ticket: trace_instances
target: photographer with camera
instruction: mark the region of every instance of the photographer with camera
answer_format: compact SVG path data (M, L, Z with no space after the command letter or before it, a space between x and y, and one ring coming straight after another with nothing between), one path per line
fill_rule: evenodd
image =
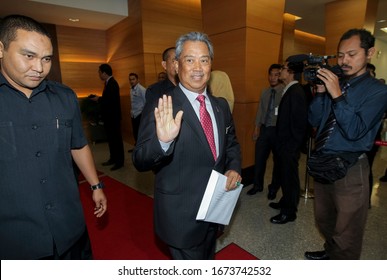
M315 174L314 192L315 196L315 215L316 223L325 240L324 251L306 252L304 258L313 260L328 259L360 259L364 232L369 204L369 183L368 179L369 169L366 152L371 149L383 115L387 108L387 87L370 76L366 69L367 63L375 52L374 44L375 39L370 32L364 29L351 29L342 35L338 47L338 63L344 74L343 80L324 66L317 71L317 78L322 82L317 87L317 93L309 108L309 121L313 127L317 127L315 150L308 162L309 171L313 171L312 158L316 166L320 160L320 177ZM332 164L332 168L323 174L323 169L328 169ZM339 171L343 171L341 176L336 176ZM314 172L319 173L319 167Z

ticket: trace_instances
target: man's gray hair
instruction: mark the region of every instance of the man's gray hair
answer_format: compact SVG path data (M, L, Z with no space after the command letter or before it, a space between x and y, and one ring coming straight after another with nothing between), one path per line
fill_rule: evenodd
M206 34L199 32L191 32L181 36L176 42L176 51L175 49L177 61L180 57L183 47L184 43L187 41L199 41L205 43L208 47L211 60L213 60L214 56L214 52L212 43Z

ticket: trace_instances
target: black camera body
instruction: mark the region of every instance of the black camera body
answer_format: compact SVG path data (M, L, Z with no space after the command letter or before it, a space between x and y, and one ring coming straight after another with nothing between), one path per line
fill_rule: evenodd
M310 82L314 84L323 84L323 82L317 77L317 73L318 69L323 68L325 68L329 70L339 77L339 78L343 77L343 72L340 66L338 65L330 66L328 63L328 59L337 57L334 55L317 56L310 54L309 54L304 65L304 77L305 81Z

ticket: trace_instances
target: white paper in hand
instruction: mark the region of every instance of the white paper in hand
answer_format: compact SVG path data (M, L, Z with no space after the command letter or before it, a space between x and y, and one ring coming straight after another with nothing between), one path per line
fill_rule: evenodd
M230 191L226 191L226 187L227 177L217 171L213 170L209 179L198 213L196 219L211 222L227 225L229 224L231 217L243 186L242 184L237 188Z

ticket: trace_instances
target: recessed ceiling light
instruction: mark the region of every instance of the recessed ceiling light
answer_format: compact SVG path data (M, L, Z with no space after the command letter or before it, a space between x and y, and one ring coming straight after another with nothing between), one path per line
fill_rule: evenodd
M378 20L377 23L382 23L387 21L386 19L381 19L383 20Z
M77 18L69 18L69 21L75 22L79 22L80 20Z
M381 31L382 29L382 31L387 33L387 27L383 27L385 28L380 28Z

